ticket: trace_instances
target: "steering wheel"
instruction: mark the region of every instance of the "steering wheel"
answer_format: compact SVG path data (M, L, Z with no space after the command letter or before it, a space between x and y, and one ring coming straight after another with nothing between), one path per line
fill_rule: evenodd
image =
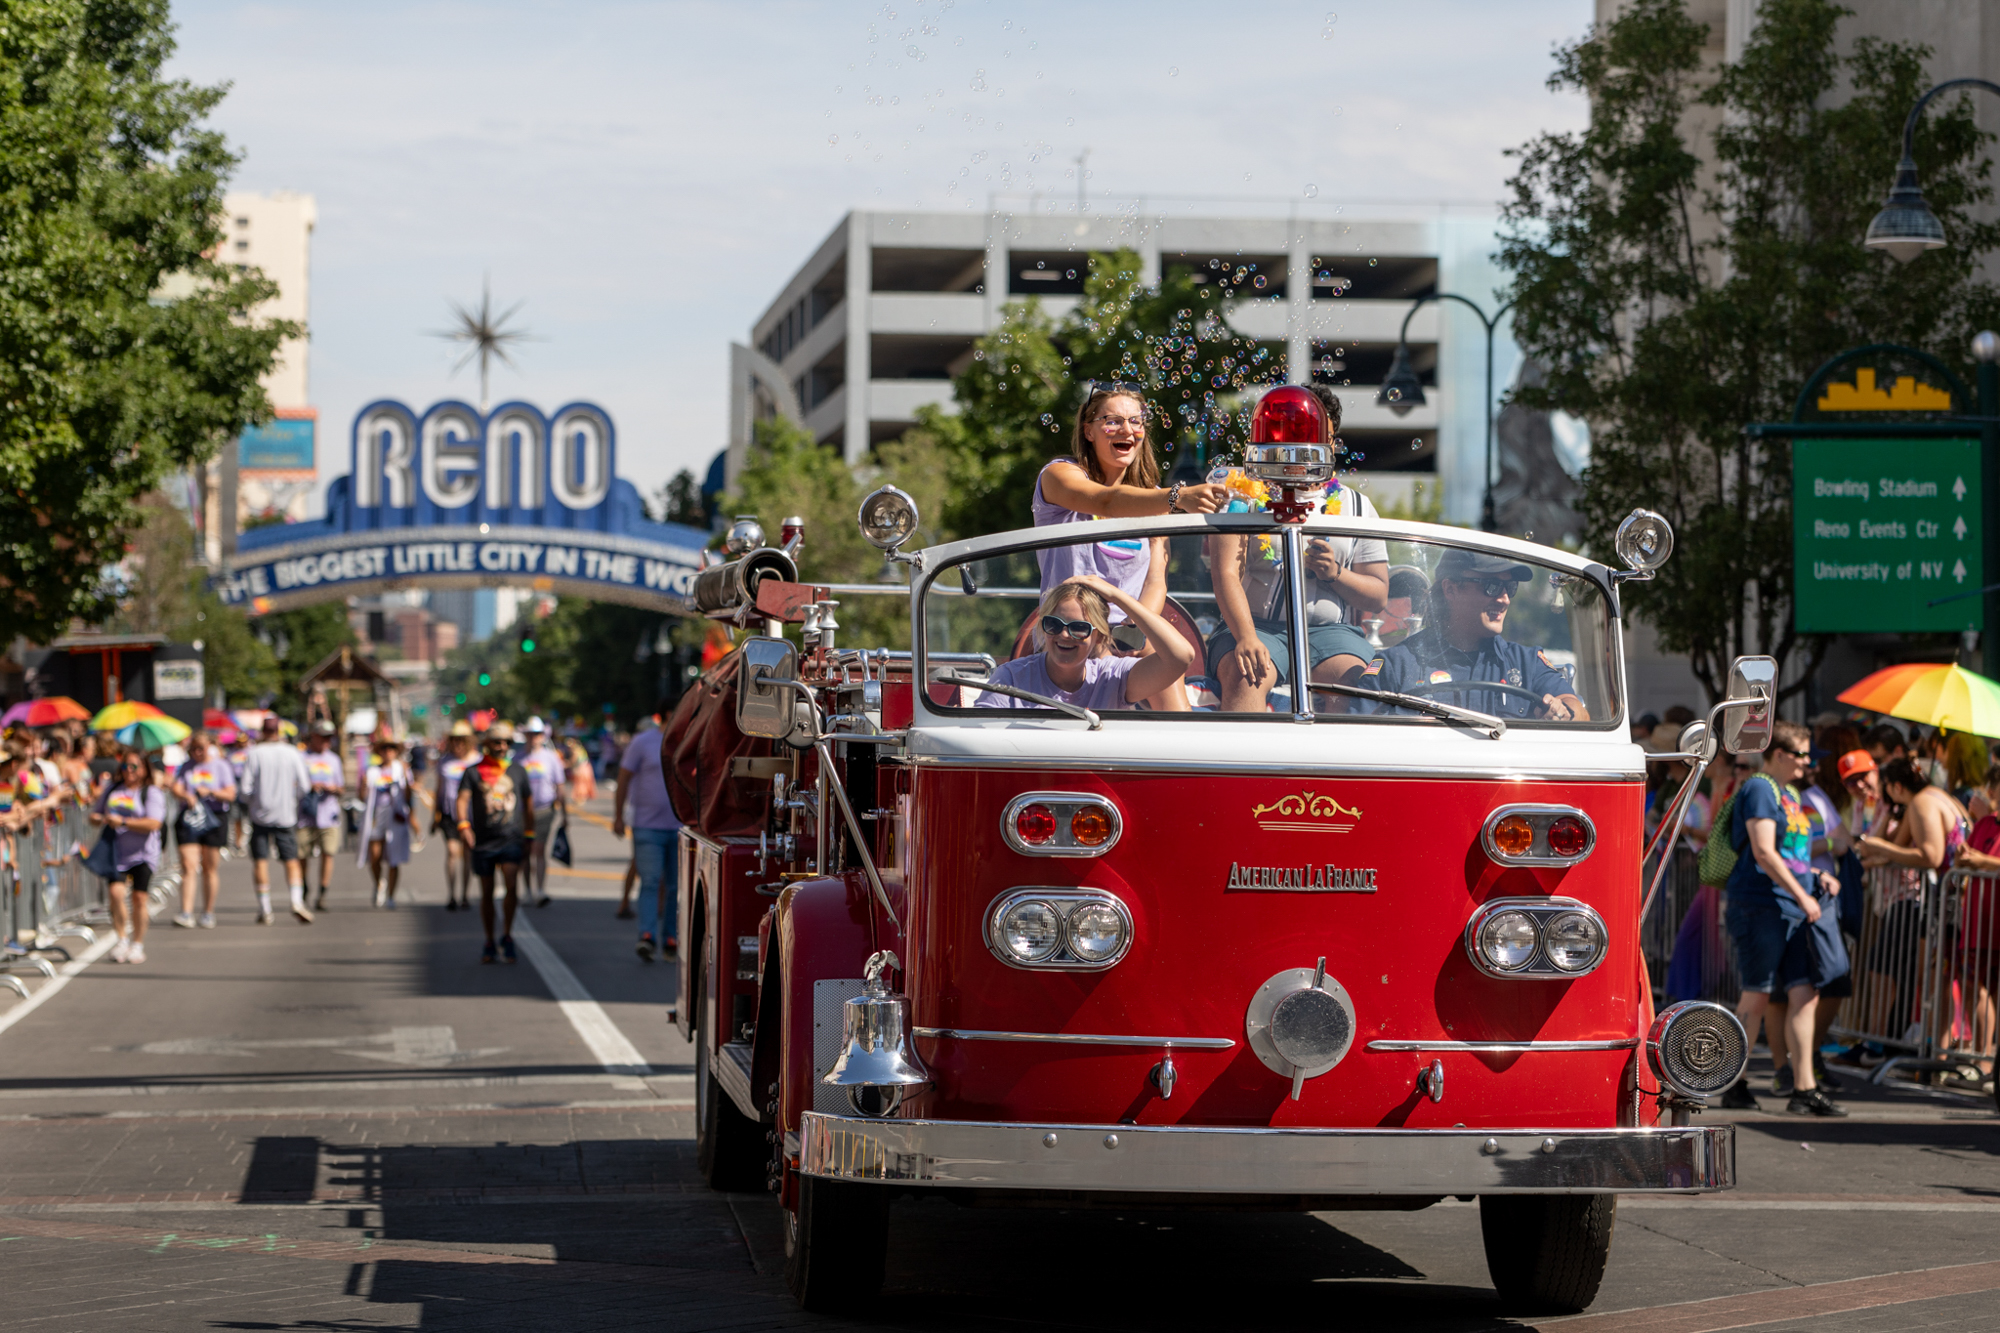
M1420 697L1440 693L1498 692L1502 694L1513 695L1529 701L1534 708L1544 707L1543 696L1527 689L1504 682L1490 681L1444 681L1440 682L1423 682L1409 686L1402 692Z

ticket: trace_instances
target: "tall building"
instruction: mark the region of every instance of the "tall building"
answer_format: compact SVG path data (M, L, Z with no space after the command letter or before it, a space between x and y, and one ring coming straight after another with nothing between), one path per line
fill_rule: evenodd
M976 214L851 212L839 222L753 324L749 342L732 347L728 480L741 468L755 419L782 412L853 461L912 426L920 405L952 410L950 378L971 362L974 341L1000 324L1004 305L1034 296L1056 318L1078 304L1088 253L1127 247L1137 252L1147 280L1183 264L1204 280L1226 281L1242 295L1231 306L1232 325L1271 350L1272 383L1320 380L1343 398L1343 440L1360 459L1357 481L1379 504L1428 504L1441 496L1447 518L1472 523L1480 518L1485 461L1486 336L1479 322L1457 305L1432 301L1410 311L1416 298L1452 292L1492 310L1503 279L1490 258L1497 246L1492 214L1455 208L1380 210L1326 208L1317 216L1210 217L1033 211ZM1375 402L1407 315L1411 362L1426 385L1426 403L1402 414ZM1503 325L1495 347L1495 396L1512 381L1520 358Z
M254 521L302 520L316 479L317 411L310 403L309 334L285 340L263 384L278 417L272 423L245 431L236 444L210 465L205 485L204 536L211 561L233 548L235 532ZM287 319L306 326L310 312L310 253L317 208L313 196L287 191L268 194L230 193L224 197L223 238L217 259L241 271L254 268L277 284L278 294L255 311L256 319Z

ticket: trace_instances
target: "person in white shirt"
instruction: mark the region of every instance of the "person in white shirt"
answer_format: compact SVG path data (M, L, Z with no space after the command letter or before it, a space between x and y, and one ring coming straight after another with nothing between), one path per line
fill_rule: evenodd
M302 813L299 834L301 857L308 872L316 854L319 865L319 882L313 905L315 910L324 909L334 863L342 844L342 799L345 781L342 760L333 743L337 733L332 722L322 718L312 724L308 734L305 761L311 783L311 794Z
M260 743L252 747L245 759L239 791L247 805L251 826L249 848L259 905L258 924L271 924L275 919L270 906L268 860L274 858L284 862L293 915L306 925L314 919L304 900L303 874L296 836L300 805L311 791L312 782L300 752L282 737L280 720L272 716L263 721Z
M402 758L403 742L390 735L376 739L370 761L359 777L365 815L356 864L370 873L374 888L374 906L395 909L400 867L410 860L411 775Z
M536 907L546 907L551 901L546 889L549 845L559 819L565 823L567 818L565 788L567 772L560 755L549 743L546 724L537 716L528 719L523 728L528 747L518 764L526 778L531 799L534 832L527 869L528 897Z

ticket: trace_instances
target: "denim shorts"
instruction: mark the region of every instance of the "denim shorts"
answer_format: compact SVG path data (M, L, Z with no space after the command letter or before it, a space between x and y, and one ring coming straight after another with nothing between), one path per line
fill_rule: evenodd
M1378 655L1379 650L1369 644L1366 636L1353 626L1341 623L1310 624L1307 637L1310 662L1315 667L1329 658L1340 655L1354 656L1365 663ZM1278 684L1289 683L1291 662L1288 630L1285 625L1260 621L1255 624L1257 634L1271 656ZM1206 649L1209 674L1216 677L1220 661L1235 650L1238 640L1225 624L1209 641Z
M1805 922L1791 923L1773 903L1769 908L1740 906L1733 900L1726 914L1726 927L1734 950L1741 991L1784 994L1795 985L1812 985L1813 963L1810 947L1810 932Z

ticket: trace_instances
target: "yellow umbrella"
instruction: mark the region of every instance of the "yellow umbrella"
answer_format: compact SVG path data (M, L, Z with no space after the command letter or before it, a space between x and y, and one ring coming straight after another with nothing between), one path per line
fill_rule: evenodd
M90 731L116 731L143 719L159 719L166 716L162 711L150 704L140 701L126 701L113 704L101 710L90 721Z
M1875 672L1837 696L1842 703L1907 720L1984 737L2000 736L2000 683L1952 664L1908 663Z

